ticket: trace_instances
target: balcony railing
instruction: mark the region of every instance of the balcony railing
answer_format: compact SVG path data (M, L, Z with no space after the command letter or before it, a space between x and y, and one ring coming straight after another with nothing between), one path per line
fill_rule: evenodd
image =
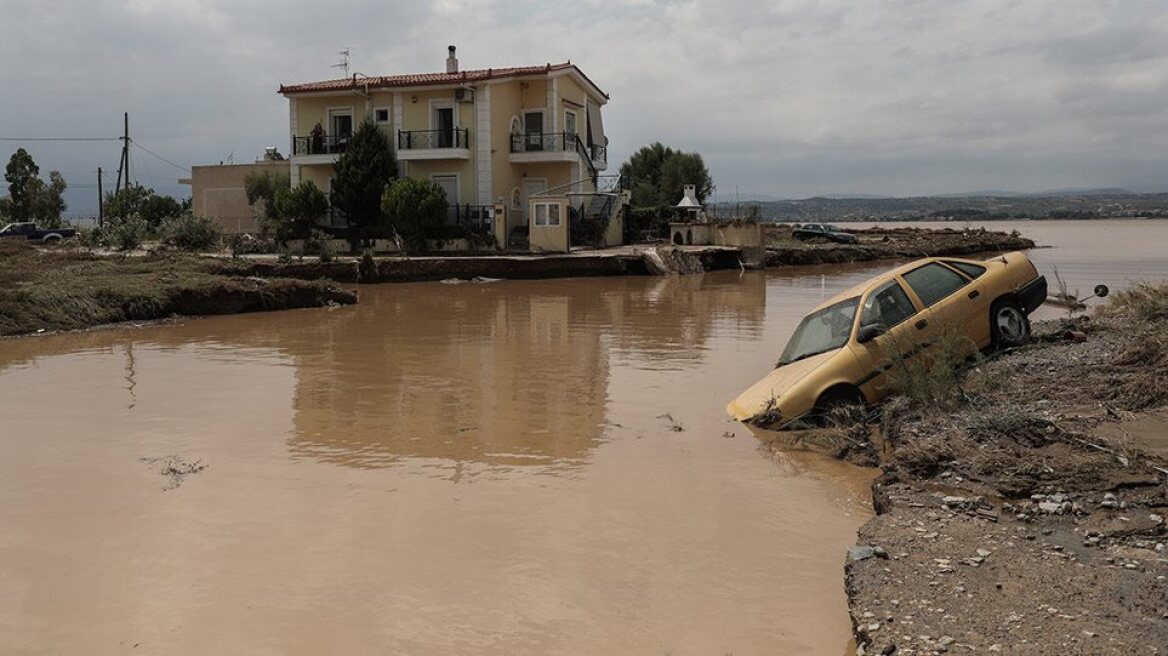
M454 148L467 149L469 142L469 128L456 128L458 129L441 130L398 131L398 150L404 150Z
M493 225L494 207L489 205L450 204L448 208L448 224L465 227L471 233L483 236L490 236L493 232Z
M591 147L591 159L600 162L607 162L607 146L593 144Z
M558 132L554 133L538 133L516 134L511 135L511 153L537 152L569 152L575 150L578 137L575 133L567 132Z
M313 136L299 136L293 138L293 155L323 155L344 153L352 135L315 135Z

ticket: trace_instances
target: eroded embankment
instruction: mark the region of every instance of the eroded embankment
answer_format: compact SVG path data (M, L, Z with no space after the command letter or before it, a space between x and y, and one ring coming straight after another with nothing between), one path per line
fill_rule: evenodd
M119 322L156 320L176 315L201 315L226 314L356 303L356 295L331 283L223 274L217 262L187 255L166 254L141 257L100 257L86 253L37 250L18 242L0 243L0 337L45 331L72 330Z
M378 257L369 262L353 259L322 263L315 261L280 262L275 260L219 260L222 271L237 275L291 278L309 280L328 279L340 282L368 284L398 282L415 282L480 278L528 279L633 275L658 275L664 273L689 273L740 267L738 250L718 247L682 249L646 246L566 255L502 255L470 256Z
M851 459L878 460L885 471L872 486L877 515L859 530L858 547L848 554L845 583L860 654L1002 653L1007 654L1158 654L1168 646L1168 528L1168 411L1168 287L1140 287L1120 295L1094 319L1039 326L1040 342L982 363L963 380L948 404L935 405L902 400L890 402L870 443L862 428L841 429L840 440L853 440L844 451ZM1065 341L1067 329L1086 334L1086 341Z
M793 237L791 228L784 226L767 226L764 234L767 246L766 266L785 266L842 263L941 256L962 256L980 253L1025 250L1035 247L1035 242L1015 233L994 232L983 229L960 230L952 229L895 228L849 229L849 233L858 236L857 244L841 244L829 242L801 242Z

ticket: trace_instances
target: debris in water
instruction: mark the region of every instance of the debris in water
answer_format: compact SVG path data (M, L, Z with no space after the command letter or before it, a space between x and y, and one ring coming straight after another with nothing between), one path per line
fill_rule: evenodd
M161 457L148 457L140 458L141 462L152 465L160 462L157 473L169 478L169 483L162 490L170 490L178 488L183 482L187 475L199 473L208 467L199 460L194 462L187 462L179 456L172 455Z
M665 413L665 414L657 416L657 418L667 420L670 424L669 429L674 432L683 432L685 429L683 425L679 422L669 413Z

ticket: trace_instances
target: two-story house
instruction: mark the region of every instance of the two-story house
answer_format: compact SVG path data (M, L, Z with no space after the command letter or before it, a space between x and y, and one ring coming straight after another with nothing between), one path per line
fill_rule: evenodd
M328 192L335 163L356 126L368 118L383 129L395 148L400 175L431 180L443 188L451 205L472 210L503 205L508 209L507 234L515 228L568 224L563 209L596 206L596 193L610 191L599 174L607 168L607 145L601 111L610 98L575 65L568 63L524 67L459 70L454 46L450 46L445 72L370 77L357 74L347 78L281 86L279 92L290 100L291 181L311 180ZM542 206L531 199L555 196L569 199L560 209Z

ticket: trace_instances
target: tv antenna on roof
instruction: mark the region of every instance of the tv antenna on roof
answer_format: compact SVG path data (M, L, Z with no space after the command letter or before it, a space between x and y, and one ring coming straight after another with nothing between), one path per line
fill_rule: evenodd
M330 68L336 68L342 71L344 77L348 77L349 66L350 48L344 48L337 53L340 57L340 61L337 63L330 66Z

